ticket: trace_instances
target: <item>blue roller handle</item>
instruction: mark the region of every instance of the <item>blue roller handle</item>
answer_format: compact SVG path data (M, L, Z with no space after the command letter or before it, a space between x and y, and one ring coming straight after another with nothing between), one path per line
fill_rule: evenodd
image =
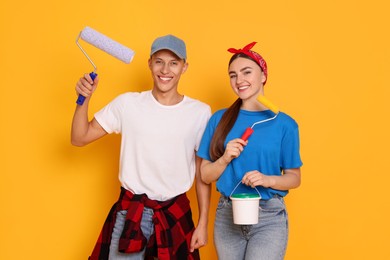
M83 105L84 101L85 101L85 97L80 94L79 94L78 98L76 102L79 105ZM94 80L97 76L98 75L94 72L92 72L89 74L92 80Z

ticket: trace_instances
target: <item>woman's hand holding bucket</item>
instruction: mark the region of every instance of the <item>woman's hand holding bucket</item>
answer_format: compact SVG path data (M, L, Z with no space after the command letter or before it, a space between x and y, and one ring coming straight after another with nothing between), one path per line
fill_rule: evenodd
M250 171L246 173L242 179L242 183L253 188L257 186L262 186L266 188L272 187L274 185L275 181L273 177L265 175L260 172L256 170L252 171Z

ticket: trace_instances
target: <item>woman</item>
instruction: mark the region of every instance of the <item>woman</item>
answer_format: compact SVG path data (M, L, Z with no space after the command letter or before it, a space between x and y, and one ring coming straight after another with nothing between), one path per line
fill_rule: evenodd
M289 116L282 112L274 113L256 99L260 95L264 95L264 87L268 74L266 61L258 54L250 49L257 43L253 42L242 49L229 49L228 51L234 53L230 60L228 69L231 86L238 98L228 109L219 110L213 115L208 123L197 154L203 159L201 165L201 179L206 183L216 182L216 186L221 195L218 205L214 227L214 240L219 260L260 259L283 259L285 254L288 236L288 219L283 197L287 195L289 189L297 188L300 184L301 175L300 170L302 163L299 151L299 135L297 123ZM257 193L261 195L259 211L259 222L254 225L237 225L233 223L232 204L229 198L233 193ZM253 126L254 131L247 141L240 138L247 128L262 120L266 121Z

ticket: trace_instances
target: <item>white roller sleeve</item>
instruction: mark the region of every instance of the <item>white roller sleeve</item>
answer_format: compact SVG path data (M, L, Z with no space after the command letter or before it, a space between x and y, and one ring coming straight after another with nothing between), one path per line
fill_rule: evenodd
M89 27L85 27L82 31L80 36L83 40L113 56L126 63L130 63L135 55L134 51L127 47L111 39L104 35Z

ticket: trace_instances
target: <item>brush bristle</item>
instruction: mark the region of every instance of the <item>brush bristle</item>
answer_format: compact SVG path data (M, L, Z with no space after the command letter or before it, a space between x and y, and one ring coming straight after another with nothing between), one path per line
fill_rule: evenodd
M80 34L80 38L92 45L115 57L120 60L126 63L130 63L135 55L134 51L127 47L115 41L104 35L89 27L85 27Z

